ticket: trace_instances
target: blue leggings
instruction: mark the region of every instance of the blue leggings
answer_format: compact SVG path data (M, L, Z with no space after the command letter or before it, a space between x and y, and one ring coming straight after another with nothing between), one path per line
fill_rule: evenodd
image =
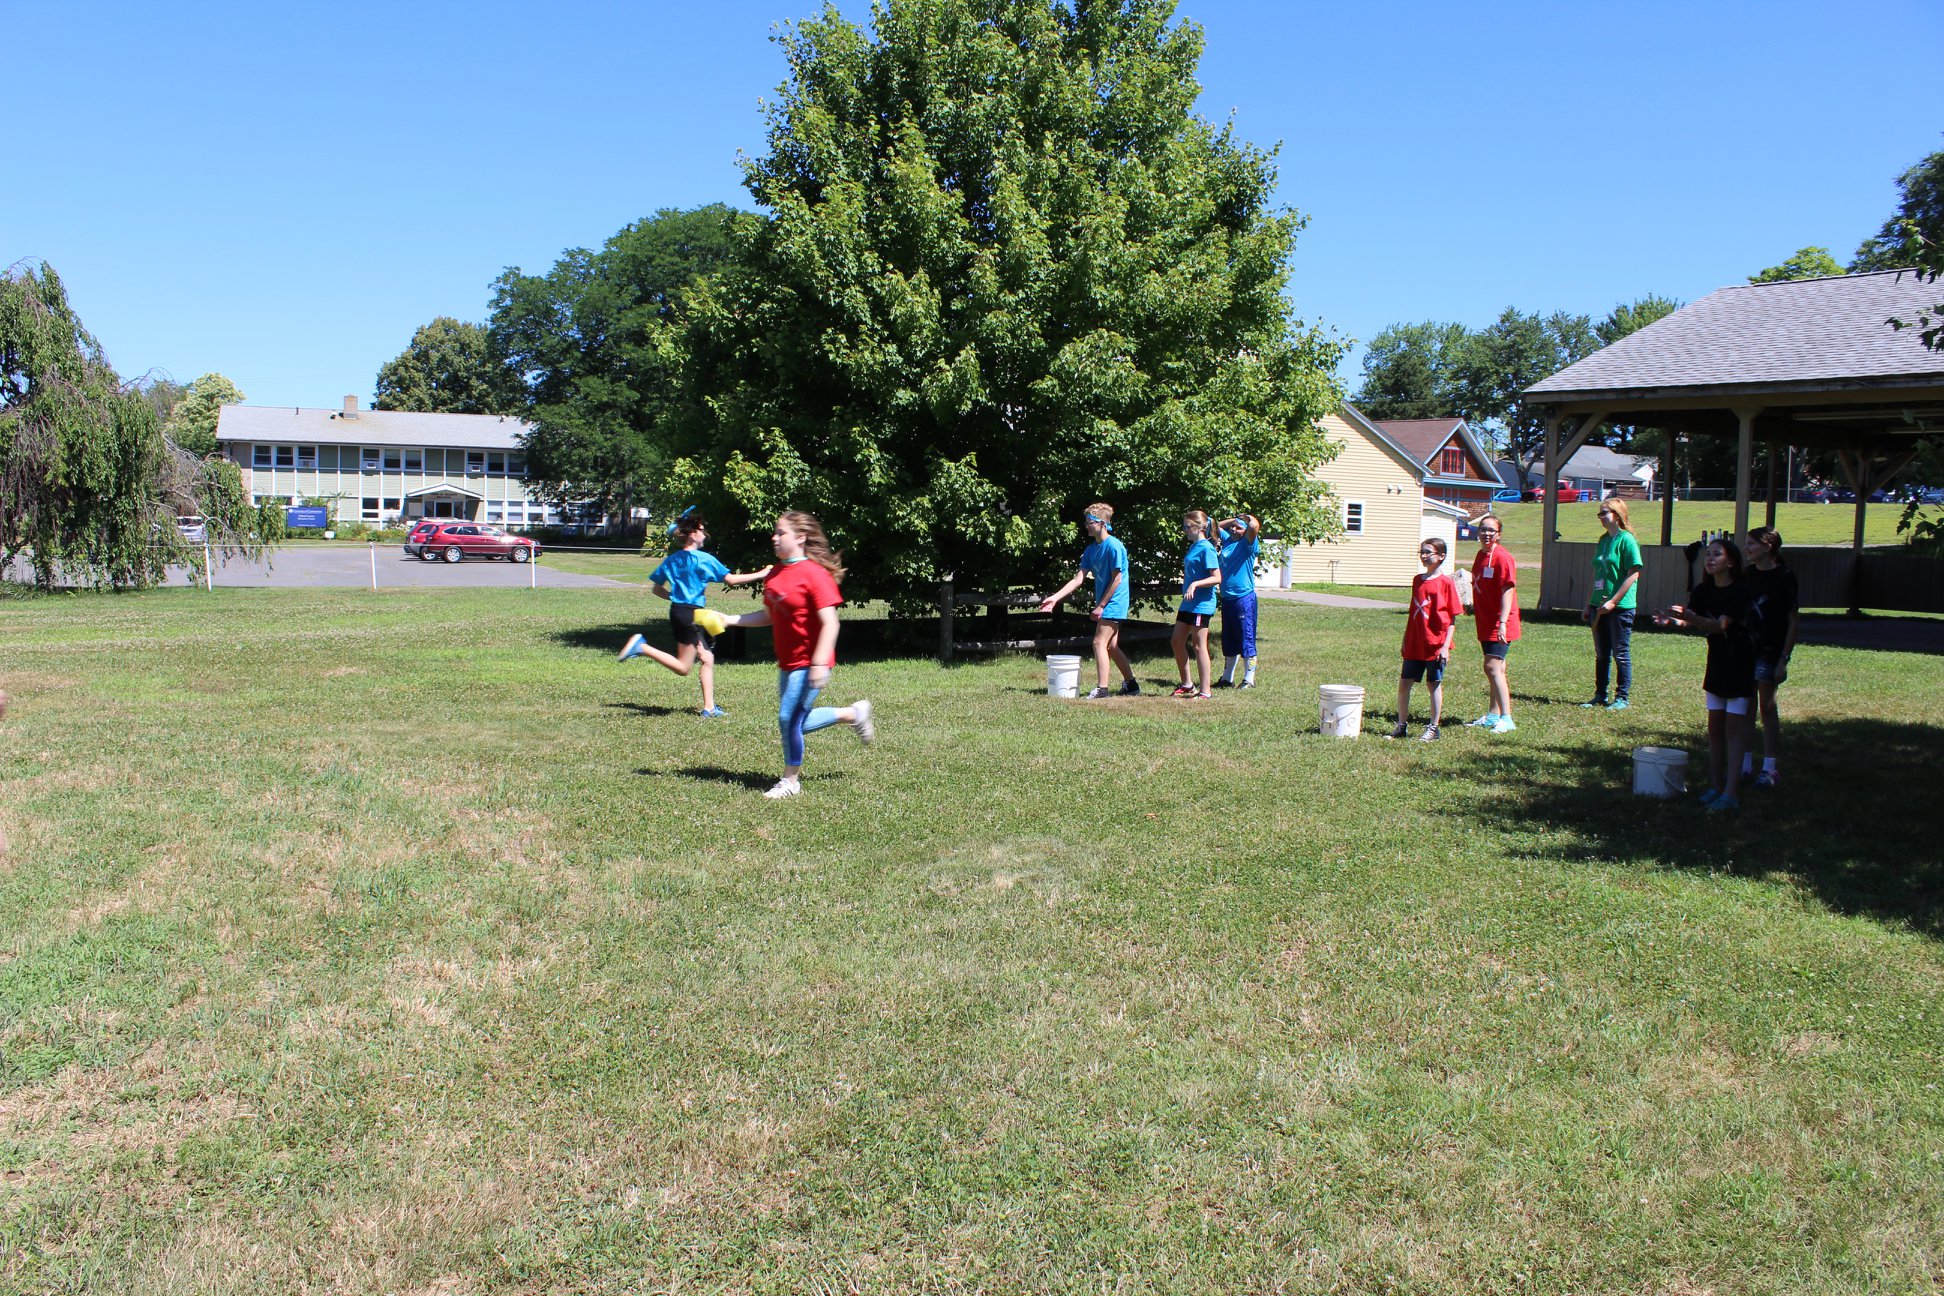
M803 765L805 753L804 735L839 723L837 707L812 707L820 690L809 683L810 669L779 670L779 702L778 715L786 766L794 768Z

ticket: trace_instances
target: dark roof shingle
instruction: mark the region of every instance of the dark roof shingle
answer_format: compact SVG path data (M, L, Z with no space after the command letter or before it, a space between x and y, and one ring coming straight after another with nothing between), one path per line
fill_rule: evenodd
M1944 280L1928 282L1912 270L1724 287L1525 389L1528 397L1627 390L1944 376L1944 354L1925 349L1915 329L1892 329L1886 321L1893 316L1907 320L1944 299Z

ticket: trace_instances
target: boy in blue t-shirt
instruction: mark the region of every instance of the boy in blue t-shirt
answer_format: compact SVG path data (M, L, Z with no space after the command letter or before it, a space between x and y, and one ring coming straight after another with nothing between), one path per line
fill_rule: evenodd
M1219 524L1217 530L1219 538L1218 559L1221 575L1219 594L1222 622L1220 638L1225 665L1216 687L1253 688L1257 671L1255 567L1260 549L1260 521L1255 515L1245 513ZM1243 679L1238 685L1234 677L1239 660L1245 663Z
M1137 695L1140 691L1131 662L1119 643L1120 625L1130 611L1129 560L1125 546L1111 534L1112 506L1098 502L1087 507L1083 525L1089 541L1074 577L1057 592L1040 603L1040 611L1049 612L1076 590L1088 575L1093 576L1095 605L1092 615L1096 623L1093 645L1098 685L1087 695L1089 699L1101 699L1115 695L1108 686L1110 657L1123 679L1120 695Z
M633 634L619 654L621 662L644 654L679 676L686 677L699 658L703 707L699 714L708 718L723 718L727 713L715 704L713 690L713 638L722 626L721 617L704 606L707 583L719 580L729 587L763 580L769 569L747 574L731 574L720 560L702 549L708 526L694 510L684 514L673 529L677 546L650 574L654 596L670 601L670 623L678 650L672 655L646 643L644 634Z

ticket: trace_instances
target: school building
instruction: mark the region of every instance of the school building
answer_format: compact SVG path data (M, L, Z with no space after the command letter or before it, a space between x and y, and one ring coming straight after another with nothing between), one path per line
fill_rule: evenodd
M524 421L508 416L364 410L355 396L347 396L340 410L230 405L221 407L216 435L220 452L237 464L252 503L328 501L335 523L388 523L425 517L465 519L517 529L560 523L559 508L529 494L521 437L531 429Z

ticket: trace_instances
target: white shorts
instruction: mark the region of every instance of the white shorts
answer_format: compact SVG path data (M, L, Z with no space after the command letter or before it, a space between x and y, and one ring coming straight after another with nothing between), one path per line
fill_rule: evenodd
M1706 709L1711 712L1724 711L1731 715L1746 715L1749 711L1751 699L1746 697L1726 698L1704 690Z

